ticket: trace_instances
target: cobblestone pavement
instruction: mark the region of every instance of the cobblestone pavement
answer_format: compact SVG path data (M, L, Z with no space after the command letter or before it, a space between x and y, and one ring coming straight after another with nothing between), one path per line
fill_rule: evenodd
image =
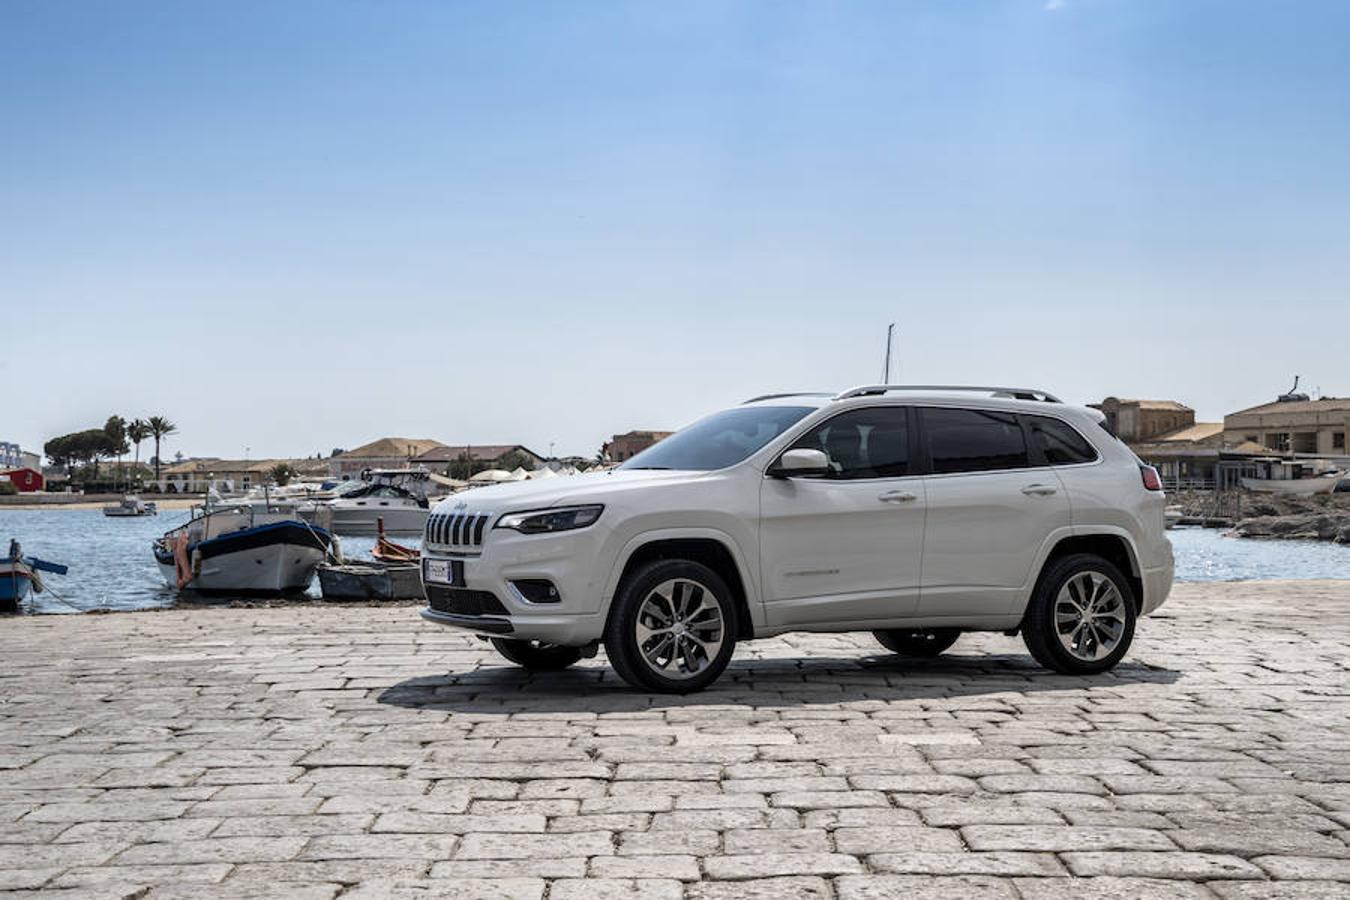
M567 672L533 678L507 665L478 642L420 622L413 606L187 610L99 616L52 616L0 620L0 891L4 896L193 897L831 898L1300 897L1350 897L1350 581L1180 586L1162 614L1144 621L1133 654L1113 674L1089 679L1054 676L1034 667L1016 638L968 635L945 658L921 663L883 655L869 636L795 635L746 645L715 689L682 699L630 692L597 659Z

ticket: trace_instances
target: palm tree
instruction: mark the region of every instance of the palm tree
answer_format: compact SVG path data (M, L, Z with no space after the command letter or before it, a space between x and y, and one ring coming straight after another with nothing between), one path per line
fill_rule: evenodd
M161 462L161 442L164 437L177 432L177 426L164 416L150 416L146 423L150 433L150 437L155 441L155 475L156 481L160 480Z
M126 430L127 438L134 444L135 454L134 470L139 473L139 455L140 445L151 436L150 428L147 422L140 419L136 419L127 425Z

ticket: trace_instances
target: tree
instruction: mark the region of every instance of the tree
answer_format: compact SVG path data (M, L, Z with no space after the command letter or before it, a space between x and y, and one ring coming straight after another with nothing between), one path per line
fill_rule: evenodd
M274 482L279 486L285 487L289 482L297 473L291 466L285 463L278 463L269 470L269 475Z
M121 462L122 457L128 449L127 442L127 421L119 415L112 415L106 420L103 430L106 440L105 452L111 457L116 457L118 464L118 472L120 473L122 467ZM114 487L118 476L114 475Z
M161 470L161 440L171 434L177 433L177 426L164 416L150 416L146 424L150 431L150 437L154 440L155 448L155 475L156 481L160 480Z
M148 423L140 419L135 419L126 426L126 435L133 445L135 452L135 469L139 474L139 454L141 444L150 437L150 429Z

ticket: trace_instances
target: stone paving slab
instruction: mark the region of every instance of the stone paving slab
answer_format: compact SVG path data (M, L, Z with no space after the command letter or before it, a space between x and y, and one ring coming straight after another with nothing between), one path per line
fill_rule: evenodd
M1350 897L1350 581L1182 585L1160 615L1144 620L1131 656L1112 673L1094 678L1061 677L1036 668L1015 637L968 635L940 660L904 660L885 654L868 635L790 635L742 646L722 682L700 695L670 698L632 692L599 659L536 678L499 660L484 643L422 623L414 606L207 608L110 615L19 617L0 624L0 897L171 897L738 898L1183 898Z

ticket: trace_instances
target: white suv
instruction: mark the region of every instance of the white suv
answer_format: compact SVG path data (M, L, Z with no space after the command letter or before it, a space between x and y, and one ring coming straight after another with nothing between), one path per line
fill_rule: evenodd
M1164 603L1173 582L1173 555L1164 530L1164 500L1157 474L1107 431L1101 413L1063 404L1046 392L1022 389L877 385L840 393L772 395L708 416L608 472L474 489L436 505L425 532L423 574L428 603L424 619L487 637L508 660L534 670L560 669L595 653L601 641L617 674L634 686L667 693L703 689L724 671L736 642L794 631L871 631L889 651L929 657L948 649L963 631L1020 632L1035 659L1060 673L1092 674L1114 667L1131 644L1137 618Z

